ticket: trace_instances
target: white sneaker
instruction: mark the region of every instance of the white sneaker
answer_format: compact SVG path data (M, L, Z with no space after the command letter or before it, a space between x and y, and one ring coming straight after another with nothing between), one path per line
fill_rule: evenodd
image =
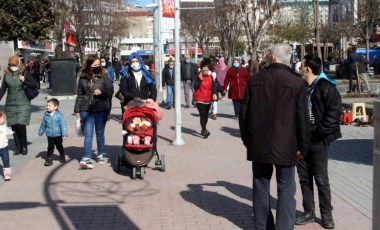
M93 166L90 160L88 159L80 161L80 167L83 169L93 169Z

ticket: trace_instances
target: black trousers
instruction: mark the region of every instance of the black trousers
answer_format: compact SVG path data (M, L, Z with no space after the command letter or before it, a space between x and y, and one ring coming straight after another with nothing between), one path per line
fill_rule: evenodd
M16 125L12 125L11 128L14 133L13 135L14 137L15 145L16 149L15 151L21 152L22 149L27 149L27 139L26 126L24 125L18 124Z
M60 137L47 137L48 142L48 146L47 157L48 158L52 156L54 151L54 147L56 147L61 157L64 156L64 149L62 143L63 141L62 136L58 136Z
M359 84L358 80L357 71L355 70L349 70L349 75L348 73L349 81L349 91L353 91L354 90L353 87L353 80L357 81L356 82L356 90L354 91L358 91Z
M331 204L331 193L328 174L328 156L329 146L324 144L325 143L321 142L317 143L311 143L307 156L298 162L297 169L303 197L303 205L304 211L314 211L315 207L314 201L314 197L313 178L317 186L318 193L319 199L319 203L321 214L331 213L333 208Z
M211 105L211 104L196 103L197 108L200 116L200 122L202 130L202 131L206 130L206 126L208 121L208 115Z

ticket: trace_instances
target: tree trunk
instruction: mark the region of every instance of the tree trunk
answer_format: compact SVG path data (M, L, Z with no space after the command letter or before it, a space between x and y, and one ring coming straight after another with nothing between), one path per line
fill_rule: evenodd
M18 44L18 40L19 39L15 38L13 39L14 53L14 54L18 54L19 53Z
M319 21L319 0L313 0L314 5L315 27L315 40L316 44L317 52L318 57L322 58L321 52L320 41Z

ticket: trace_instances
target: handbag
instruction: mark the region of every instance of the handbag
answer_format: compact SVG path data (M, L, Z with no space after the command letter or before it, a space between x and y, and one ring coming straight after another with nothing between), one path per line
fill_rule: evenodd
M124 99L123 95L122 95L120 90L119 90L115 93L115 97L121 101L122 103L124 100Z
M28 99L28 100L32 100L38 96L39 94L39 90L37 88L33 88L28 86L24 84L23 85L23 89L25 94Z

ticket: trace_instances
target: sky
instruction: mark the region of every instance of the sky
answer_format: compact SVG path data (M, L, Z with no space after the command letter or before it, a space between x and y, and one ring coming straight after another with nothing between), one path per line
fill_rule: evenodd
M153 3L154 0L127 0L126 2L130 3L131 4L137 4L144 7L148 4L151 3Z

